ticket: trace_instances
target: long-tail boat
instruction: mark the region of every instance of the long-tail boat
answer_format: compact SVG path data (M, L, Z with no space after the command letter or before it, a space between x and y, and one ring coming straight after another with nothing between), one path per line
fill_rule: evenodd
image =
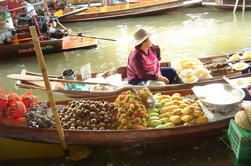
M59 39L51 40L41 40L40 42L42 50L44 54L50 53L66 51L74 49L93 48L97 46L97 44L98 40L93 38L83 37L74 37L66 36ZM18 34L16 39L11 44L1 45L0 46L0 53L1 51L0 57L5 57L5 58L21 56L31 55L35 55L35 51L34 48L30 34L25 33L23 34Z
M122 129L124 130L76 130L64 129L66 144L105 144L113 145L132 144L140 143L141 144L157 143L166 142L175 142L187 140L203 138L217 134L219 134L223 129L227 127L229 122L230 116L228 116L216 121L209 121L208 123L191 125L189 126L179 126L166 128L152 129L128 130ZM0 137L19 140L27 141L32 142L55 143L59 144L59 138L58 133L56 129L38 128L29 128L10 126L0 124ZM176 93L180 93L182 96L191 95L193 94L192 90L187 90L165 91L160 92L163 94L170 95ZM117 96L110 97L105 97L88 98L91 100L114 102ZM58 105L67 105L69 101L63 101L55 103Z
M98 90L67 90L63 87L66 85L62 82L53 82L52 86L53 87L53 92L56 94L64 95L73 98L85 98L97 96L106 96L117 95L126 90L130 90L134 89L141 88L141 86L137 86L127 85L121 87L115 88L113 89L115 90L102 90L104 91ZM223 75L219 75L209 79L202 79L195 83L189 83L171 84L163 86L148 86L149 89L153 92L181 89L189 89L197 85L204 85L212 83L225 83L227 82L223 79ZM45 86L43 82L42 75L38 73L28 72L26 72L25 79L20 78L17 78L16 86L20 88L33 89L42 90L46 90ZM200 58L200 61L204 63L221 62L225 62L226 60L226 55L221 55L223 56L216 56ZM239 71L234 73L226 76L231 79L232 78L251 77L251 73L243 74L242 75ZM124 67L120 67L114 72L120 74L121 74L123 79L126 79L126 74L127 70L126 66L122 66ZM34 80L29 80L29 75L32 79L32 77L37 76L41 78L40 81ZM50 78L58 79L62 79L63 77L62 76L50 75ZM160 66L169 66L172 64L169 62L165 62L160 64L162 65ZM94 78L100 73L92 73L92 78ZM81 75L78 75L77 79L82 82Z
M90 8L84 12L73 15L72 15L58 19L62 22L72 22L83 21L94 20L103 19L114 18L129 17L142 16L155 14L160 13L162 13L179 8L185 7L189 7L197 5L201 5L201 0L194 0L190 1L182 0L147 0L142 1L137 1L137 3L135 3L129 4L131 3L117 5L109 6L98 7ZM53 14L56 16L60 16L66 14L68 13L66 12L71 12L71 10L68 11L64 10L60 10Z

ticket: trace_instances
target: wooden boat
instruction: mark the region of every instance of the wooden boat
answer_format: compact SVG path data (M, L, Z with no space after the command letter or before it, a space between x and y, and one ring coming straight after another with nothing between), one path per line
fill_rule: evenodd
M52 40L43 40L40 42L43 53L48 54L46 53L51 53L65 51L75 49L92 48L97 46L97 39L90 38L84 37L76 37L72 38L69 36L67 36L60 39ZM25 34L18 34L16 42L11 43L13 44L4 45L0 45L0 50L1 54L0 57L5 57L5 58L9 57L13 57L29 55L34 55L35 53L34 47L32 41L30 34L23 33Z
M141 88L141 86L136 86L128 85L118 88L114 90L100 91L94 91L90 90L86 91L70 90L65 90L64 88L65 84L61 82L54 82L56 83L51 86L54 87L52 91L56 94L63 95L73 98L85 98L97 96L101 96L99 95L106 96L117 95L126 90L130 90L134 89ZM185 83L179 84L171 84L163 86L149 86L148 88L153 92L172 90L181 89L189 89L197 85L204 85L212 83L225 83L225 81L222 76L217 76L210 79L203 79L198 82L194 83L186 84ZM20 80L16 82L16 86L20 88L33 89L42 90L46 90L45 86L43 82L44 81L33 81L29 80L25 79L27 80ZM201 62L205 63L212 62L222 62L226 61L226 57L227 56L223 55L221 56L217 56L200 58ZM127 70L126 66L125 66L118 68L115 73L121 74L124 79L126 78L126 74ZM239 72L232 75L227 75L227 77L231 78L235 78L246 77L251 76L251 74L240 74ZM29 76L42 76L39 73L27 72L26 75ZM161 63L161 66L170 66L170 62L163 62L165 63ZM57 78L62 79L62 76L56 76L51 75L50 78ZM100 73L94 73L93 72L92 77L96 77L95 76ZM78 80L82 80L80 75L77 76Z
M229 118L213 121L207 123L188 126L180 126L168 128L156 129L129 130L72 130L66 129L64 130L66 142L68 144L101 144L111 145L134 144L145 144L167 142L172 142L185 141L195 139L204 138L208 136L212 136L219 133L228 126ZM55 143L59 143L59 139L58 134L56 129L29 128L16 127L0 124L0 137L19 140L27 141L32 142ZM193 94L192 90L177 90L175 91L163 91L162 94L166 94L170 95L174 93L179 93L184 96L185 95ZM115 101L117 96L112 97L102 97L90 98L90 100L103 100L111 102ZM65 105L69 102L65 101L57 102L58 105Z
M202 3L203 6L209 7L213 7L222 9L226 9L233 10L235 6L236 1L234 0L203 0ZM251 8L251 1L246 1L245 8L245 10L250 10ZM242 0L241 2L240 0L237 6L237 10L242 10L243 4Z
M147 0L149 1L143 0L145 1L136 1L139 3L134 3L130 4L130 3L120 5L108 6L99 7L91 8L84 12L78 14L65 17L59 20L62 22L68 22L85 21L103 19L114 18L129 17L142 16L160 13L162 13L179 8L185 7L189 7L197 5L201 5L201 0L183 1L185 0ZM58 16L60 16L72 11L60 10L53 15Z

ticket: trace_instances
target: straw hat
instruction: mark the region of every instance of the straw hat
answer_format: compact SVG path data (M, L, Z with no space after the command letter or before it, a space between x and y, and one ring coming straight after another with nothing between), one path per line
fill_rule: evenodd
M133 34L134 38L134 45L135 47L142 43L143 41L150 37L151 34L149 33L145 30L141 28L142 29L139 29Z

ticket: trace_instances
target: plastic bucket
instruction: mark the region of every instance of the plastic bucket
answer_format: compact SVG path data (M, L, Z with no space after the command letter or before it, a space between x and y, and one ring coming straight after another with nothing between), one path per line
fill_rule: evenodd
M66 80L76 80L76 76L75 71L71 69L68 69L64 71L63 74L63 78ZM75 84L73 83L66 83L67 86L69 90L74 89L75 88Z

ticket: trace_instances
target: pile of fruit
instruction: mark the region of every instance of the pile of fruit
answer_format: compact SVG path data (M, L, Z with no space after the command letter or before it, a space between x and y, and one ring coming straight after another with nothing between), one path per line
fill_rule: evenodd
M59 115L62 125L64 129L76 130L104 130L115 129L116 127L116 119L117 109L114 105L113 103L109 103L105 101L101 101L81 100L74 100L69 102L67 106L63 108L59 111Z
M200 79L205 79L212 78L212 77L209 70L204 67L202 62L198 59L192 58L189 59L182 60L178 62L177 61L175 65L174 63L174 68L175 68L179 76L185 84L186 83L194 83L198 81Z
M227 62L224 62L220 63L210 63L206 65L206 67L209 71L210 70L211 75L214 76L220 76L227 75L235 73L235 71L231 68L233 67L229 66Z
M21 126L25 127L27 126L27 122L26 118L24 118L25 113L29 111L31 107L38 105L39 102L38 99L29 92L21 96L19 96L16 94L11 92L11 93L6 94L2 91L0 91L0 122L1 124L10 125Z
M144 104L144 100L148 95L144 89L143 90L136 93L129 91L124 92L117 97L114 104L118 108L118 112L117 116L118 120L118 129L144 129L147 127L148 123L147 124L148 115L146 106Z
M197 101L183 97L178 93L174 93L172 96L166 95L162 95L158 93L154 95L155 100L156 98L157 103L155 106L155 108L149 109L148 114L149 112L149 123L151 128L161 128L177 126L181 125L186 126L194 124L208 123L208 119L203 112L200 107Z
M26 119L27 117L29 127L32 128L56 128L55 123L52 117L51 112L46 103L41 103L38 105L34 106L30 108L30 111L25 114Z

